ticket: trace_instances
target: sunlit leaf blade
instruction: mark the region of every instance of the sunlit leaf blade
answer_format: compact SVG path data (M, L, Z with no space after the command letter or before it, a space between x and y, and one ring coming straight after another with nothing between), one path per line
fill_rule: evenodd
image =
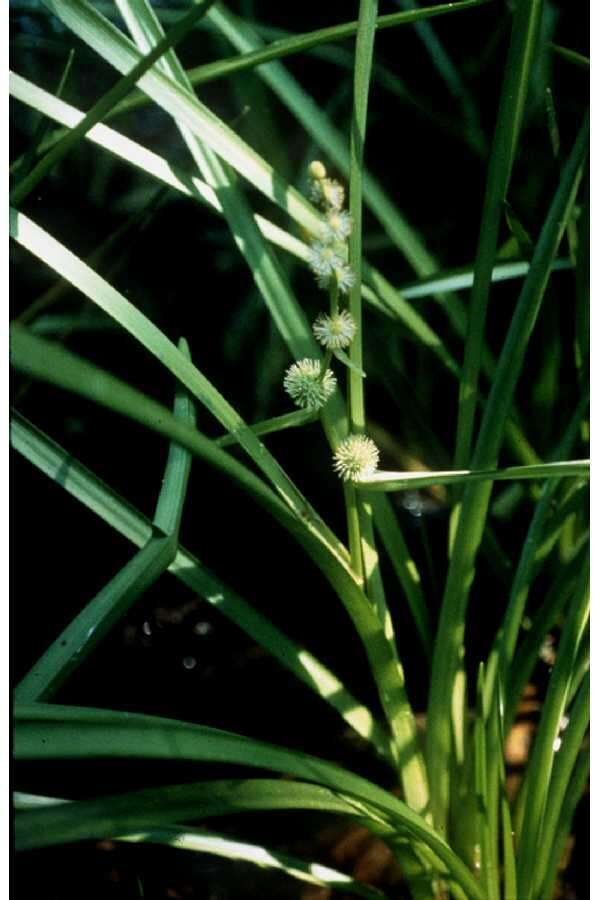
M188 128L253 185L290 215L292 219L313 233L319 230L321 218L304 197L281 178L266 161L255 152L215 115L159 70L154 67L142 77L138 85L163 109ZM70 29L122 74L127 74L143 57L132 42L89 3L81 0L75 4L67 0L44 0L44 4Z
M106 836L122 842L155 844L227 858L281 871L293 878L315 885L375 900L384 896L375 888L364 885L345 874L322 864L306 862L288 854L212 832L197 828L172 825L167 823L157 825L151 823L147 830L140 832ZM173 793L190 808L193 796L196 802L196 811L203 811L208 800L216 806L219 789L232 791L240 787L245 798L244 809L250 808L250 792L253 787L257 800L264 795L262 807L258 801L255 808L269 809L267 798L271 787L281 788L281 782L271 782L266 779L254 782L246 778L243 782L209 783L198 793L196 785L185 785L187 798L181 797L182 791L177 786L153 792L154 807L161 806L165 800L172 801ZM39 823L23 816L23 811L39 810L67 802L54 798L16 793L13 797L13 807L17 810L19 825L25 831L40 834L42 841L49 832L62 843L60 826L54 823L49 827L39 828ZM288 790L289 803L300 803L303 792L308 803L309 794L318 795L318 800L328 801L328 791L299 783ZM95 811L97 826L90 825L88 830L95 830L93 837L99 838L104 835L102 812ZM129 817L133 806L136 811L134 816L144 816L138 807L142 796L138 793L127 795L130 804ZM81 803L77 803L77 827L80 835L85 815L89 815L90 803L83 811ZM109 800L103 804L116 820L120 811L119 798L115 798L116 802L111 808ZM345 808L340 800L338 812L356 815L355 809L347 804ZM174 809L170 803L169 808L180 818L182 807ZM329 803L334 807L333 794Z
M139 80L157 61L170 48L182 40L216 0L204 0L192 8L171 30L168 36L142 59L97 101L81 122L61 139L13 189L10 198L12 204L19 206L27 196L65 155L75 146L94 125L107 117L121 99L127 95Z
M434 296L435 294L444 292L464 290L473 287L474 273L472 268L466 267L436 274L399 287L398 292L405 300L418 299ZM491 277L491 283L497 283L526 276L530 267L529 261L524 260L497 263L492 270ZM557 259L552 266L552 271L561 271L571 269L572 265L569 259Z
M17 760L123 758L170 760L176 751L178 759L194 762L218 761L264 768L305 779L341 794L351 802L358 801L366 815L409 834L432 849L469 897L483 900L482 891L470 871L433 829L418 815L392 795L362 778L332 764L296 751L263 743L225 731L155 717L93 709L37 704L15 708L15 755Z
M574 460L530 466L516 466L498 470L421 472L391 472L381 471L357 481L357 487L366 492L389 492L422 488L434 485L461 484L469 482L513 480L514 479L541 479L571 477L589 477L590 460Z

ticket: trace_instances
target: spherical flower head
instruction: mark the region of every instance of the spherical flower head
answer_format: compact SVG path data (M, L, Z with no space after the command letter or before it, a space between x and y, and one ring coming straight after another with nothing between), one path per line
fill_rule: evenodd
M352 221L350 214L346 211L342 210L332 209L327 214L326 221L321 228L322 239L326 242L345 242L351 233Z
M343 257L335 246L321 241L314 241L310 248L308 259L309 266L315 275L319 278L328 280L338 270L342 269L345 265L345 261Z
M327 288L332 278L336 279L340 291L345 294L354 282L354 275L341 254L339 245L332 244L321 241L315 241L311 246L308 259L309 266L317 278L320 287Z
M334 455L334 468L338 475L346 481L358 481L376 472L379 460L379 450L373 441L365 435L350 435L341 442Z
M313 326L313 331L316 338L327 350L335 350L347 348L351 343L354 337L356 330L356 326L352 317L348 311L343 310L331 315L320 314Z
M291 365L284 376L284 388L298 406L305 409L317 410L323 407L335 391L336 385L336 379L332 371L328 368L322 376L320 361L307 358Z

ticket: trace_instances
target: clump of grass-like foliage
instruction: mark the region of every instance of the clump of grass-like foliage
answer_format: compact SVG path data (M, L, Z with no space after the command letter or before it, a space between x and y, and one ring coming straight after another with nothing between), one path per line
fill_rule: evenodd
M16 38L10 89L26 139L12 166L10 229L24 283L32 260L62 280L15 314L10 343L19 386L11 423L13 449L134 545L134 555L64 628L15 688L15 755L42 773L47 762L75 760L91 768L85 800L30 788L15 794L18 851L91 839L158 843L278 868L298 879L363 897L382 897L380 891L338 871L197 826L210 818L245 810L316 809L358 820L388 845L415 900L452 896L464 900L552 900L562 855L588 775L589 603L587 504L589 221L585 57L551 41L554 4L540 0L465 0L428 6L402 1L395 12L374 0L346 4L351 21L299 34L272 32L257 5L199 2L153 7L148 0L43 0L14 7L27 26ZM338 715L388 768L400 794L316 755L178 719L55 703L55 696L146 591L167 571L233 622ZM257 338L256 388L266 414L251 423L219 388L193 357L195 333L171 340L165 301L133 302L118 288L122 248L159 209L182 202L224 224L219 251L259 299L270 322L269 342ZM296 542L291 558L315 564L322 582L321 603L343 604L364 655L364 675L376 688L379 707L372 710L323 662L243 599L202 563L202 530L209 529L227 542L229 509L186 503L191 463L205 480L216 470ZM437 262L426 243L437 238L410 225L369 140L371 115L382 108L400 146L419 137L404 131L399 110L408 95L424 117L419 70L425 65L450 90L452 114L427 123L487 170L485 185L463 187L476 243L465 257ZM169 453L152 521L25 417L20 401L42 381L128 418L164 439ZM117 172L130 187L110 199L124 221L90 256L78 248L76 219L58 239L53 223L79 154L87 153L99 172ZM109 323L128 333L175 381L173 409L128 382L64 346L86 328L102 343ZM548 633L559 639L534 738L516 795L508 790L504 746ZM181 760L198 765L198 781L106 796L97 790L92 759ZM484 102L497 112L493 129L481 123L476 100L443 43L445 25L472 28L481 52L503 52L504 73ZM195 279L186 301L211 328L209 307L225 309L232 339L247 326L227 288L205 281L217 253L209 228L193 232ZM425 497L443 497L450 510L444 544L433 552L433 576L398 510ZM305 469L343 503L345 534L336 513L290 474L285 450L270 450L270 436L281 433L292 447L299 434L313 443ZM376 36L407 31L422 43L424 55L399 78L378 62ZM285 65L319 60L343 91L330 108L317 104ZM71 84L87 61L110 86L83 110L72 101ZM207 100L230 86L252 92L248 114L229 119ZM260 550L261 591L283 595L294 571L267 561ZM397 415L414 424L431 467L398 449ZM161 110L172 127L169 140L149 149L144 115ZM261 769L254 778L203 779L202 762ZM455 217L427 193L427 162L402 176L420 181L431 221ZM68 61L58 84L41 76L44 46ZM193 514L198 543L187 551L178 536L184 508ZM85 314L59 311L67 284L86 298ZM486 637L471 639L468 616L488 603ZM287 152L284 137L292 119L303 137L305 158ZM556 69L572 70L580 92L564 99ZM546 134L548 141L523 154L523 129ZM426 674L423 684L411 683L415 657ZM417 703L426 698L425 728L417 728ZM209 437L195 423L217 421L218 433ZM560 122L563 107L580 116L580 121ZM271 127L282 143L260 143ZM394 633L399 620L411 637ZM114 416L114 442L122 422Z

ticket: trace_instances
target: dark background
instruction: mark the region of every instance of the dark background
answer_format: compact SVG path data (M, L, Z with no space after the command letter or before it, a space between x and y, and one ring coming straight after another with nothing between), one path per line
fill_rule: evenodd
M29 196L22 210L84 259L136 212L140 217L96 268L173 339L186 335L194 361L250 423L290 409L280 381L291 360L220 217L175 193L167 191L85 141ZM381 31L376 38L376 71L370 98L366 164L439 261L441 269L468 265L474 259L489 150L510 30L509 2L497 2L431 21L464 91L461 97L436 68L413 26ZM209 724L311 752L389 784L387 775L331 712L239 631L166 573L55 699L65 703L139 711ZM379 709L360 646L343 611L320 575L266 515L222 477L194 461L180 540L223 580L331 667L358 697ZM24 460L13 453L11 633L15 684L61 630L133 554L133 548ZM214 859L140 847L105 850L85 846L27 854L17 868L15 897L39 896L41 875L47 898L298 896L298 889L282 878ZM454 439L457 386L438 362L395 324L366 309L367 406L373 430L383 431L394 450L382 465L396 468L405 453L434 468L448 465ZM127 421L52 387L13 377L13 402L18 409L146 514L152 517L166 459L165 441ZM569 151L587 103L588 73L545 51L540 55L508 198L519 219L536 238L558 179L544 112L544 89L552 87L564 153ZM528 435L543 458L554 447L578 397L573 358L572 273L553 275L517 394ZM304 166L313 157L329 160L252 71L201 87L199 96L299 188L306 190ZM54 92L70 49L76 52L64 99L85 110L115 81L115 73L38 5L13 3L10 14L13 70ZM167 372L129 337L96 314L94 328L84 325L92 305L68 289L35 323L39 330L56 327L51 314L71 317L61 337L70 348L170 406L174 384ZM288 473L341 536L345 532L339 485L330 476L330 455L317 425L269 438L269 445ZM397 509L434 614L439 605L445 570L447 503L423 494ZM341 65L314 53L288 58L284 65L347 135L351 100L351 40L337 44ZM228 7L275 28L301 33L355 17L358 3L229 3ZM468 640L471 666L486 653L506 597L506 576L482 561L472 595ZM309 839L323 824L304 815L271 814L215 823L215 828L254 838L307 842L307 859L319 852ZM150 105L114 125L161 155L191 170L185 148L165 113ZM108 765L93 774L94 790L107 792L198 779L197 767ZM415 709L425 709L428 672L386 560L382 563ZM543 38L589 54L586 2L546 3ZM60 796L86 796L90 773L71 766L17 768L15 787ZM13 244L12 316L19 316L56 281L53 273ZM416 277L406 261L386 240L378 223L365 212L365 243L370 258L396 286ZM494 287L487 334L495 352L502 343L518 293L517 281ZM180 58L190 67L234 52L213 32L200 27L179 47ZM510 520L494 522L502 549L514 561L529 523L530 507L524 499ZM297 295L311 317L324 302L307 270L281 255ZM25 152L39 123L37 115L13 102L11 160ZM429 298L419 308L459 360L462 348L442 309ZM535 386L542 376L548 353L560 353L559 379L552 409ZM585 895L586 841L582 824L569 876L581 900ZM286 224L261 195L247 188L253 207ZM206 412L198 410L198 426L211 436L220 432ZM395 77L403 97L386 88L386 75ZM401 3L381 2L381 14L402 9ZM531 596L534 604L546 588L542 578ZM540 663L539 684L548 676Z

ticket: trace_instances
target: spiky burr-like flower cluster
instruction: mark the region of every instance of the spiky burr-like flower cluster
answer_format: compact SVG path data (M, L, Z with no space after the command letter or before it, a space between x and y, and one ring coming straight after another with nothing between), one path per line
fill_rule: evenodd
M353 340L356 330L356 326L352 317L348 311L342 310L329 315L320 314L313 325L313 332L317 340L328 350L332 351L347 348Z
M305 409L317 410L323 407L335 391L336 385L336 377L329 368L322 372L320 361L306 358L289 366L284 379L284 388L298 406Z
M323 208L326 220L321 229L319 238L312 243L309 259L309 266L316 276L320 287L328 288L334 279L340 293L346 293L354 282L354 276L346 261L347 257L346 241L351 231L351 218L348 212L343 209L345 194L343 186L338 182L328 177L324 165L319 161L313 161L309 167L309 175L311 179L310 198Z
M296 362L288 368L284 378L284 389L300 408L312 410L317 410L323 407L335 391L336 381L334 374L328 367L334 355L346 365L351 364L343 351L352 343L356 333L356 324L351 314L339 308L339 295L347 292L354 282L353 273L347 264L348 250L346 242L351 230L351 216L343 209L344 189L339 183L327 177L325 166L319 161L313 161L308 168L311 181L311 198L323 208L325 219L318 238L310 245L309 265L321 287L331 289L330 296L331 305L329 314L320 314L313 325L313 332L317 340L327 351L322 365L318 360L306 358Z
M340 444L334 454L334 468L338 475L346 481L356 481L371 475L376 471L379 460L379 450L373 441L365 435L359 435L353 434L344 439Z

